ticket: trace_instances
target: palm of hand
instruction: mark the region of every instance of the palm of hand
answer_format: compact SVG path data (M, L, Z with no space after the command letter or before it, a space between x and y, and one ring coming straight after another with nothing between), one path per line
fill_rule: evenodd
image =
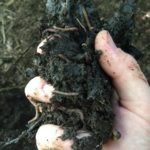
M116 141L110 141L103 146L103 150L150 150L150 93L150 87L145 77L135 59L131 56L122 51L121 49L116 47L109 33L105 31L101 31L97 36L95 43L95 48L102 51L103 55L100 57L99 61L101 65L107 74L112 78L114 86L117 92L120 99L120 105L116 104L114 111L116 115L115 128L120 131L121 135L120 139ZM109 64L107 63L109 60Z
M148 146L147 143L150 142L149 136L148 136L150 132L149 132L146 130L150 127L149 126L145 121L145 120L141 118L132 112L120 106L117 106L115 111L116 115L116 128L121 134L121 138L118 140L114 141L110 141L106 144L104 145L103 150L149 150L150 148L150 143Z

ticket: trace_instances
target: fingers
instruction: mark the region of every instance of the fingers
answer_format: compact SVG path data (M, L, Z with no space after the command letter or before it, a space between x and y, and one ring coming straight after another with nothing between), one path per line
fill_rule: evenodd
M74 143L74 141L70 139L68 139L64 141L61 138L62 134L63 136L64 131L60 126L49 124L45 124L47 125L42 125L38 130L36 134L36 143L38 150L48 150L52 149L59 150L73 150L72 147L72 146ZM86 131L82 130L78 130L80 131L77 131L76 137L73 137L79 140L81 140L85 138L88 139L86 138L91 138L91 140L94 139L90 133ZM95 145L91 145L94 147L95 147ZM90 144L89 147L91 146ZM94 141L93 143L95 143Z
M53 96L54 87L52 85L48 84L47 83L45 80L38 76L39 77L36 77L29 81L29 82L25 88L25 94L29 100L36 100L41 102L50 103L50 100Z
M48 103L50 103L50 100L53 96L54 87L46 82L45 80L38 76L39 77L36 77L29 81L30 82L26 85L25 90L25 94L27 98L31 101L38 101ZM38 46L36 51L37 53L42 55L43 54L44 54L43 50L41 48L47 41L47 39L43 39L45 40L42 40L40 44Z
M43 39L39 45L38 45L37 49L37 53L41 54L42 55L43 54L43 50L41 49L42 45L43 47L44 45L47 41L45 38L44 41Z
M150 88L146 79L139 66L134 58L128 54L124 52L119 48L117 48L112 39L110 35L107 31L101 31L97 36L95 42L95 46L96 50L101 51L102 51L102 54L99 60L100 63L102 67L106 72L108 75L112 77L114 85L121 100L120 102L122 106L131 111L142 117L147 121L150 122Z
M25 94L27 98L31 101L38 101L48 103L50 103L50 99L53 97L53 93L55 89L54 88L51 84L48 84L45 80L38 76L39 77L36 77L29 81L29 82L25 88ZM44 46L44 45L47 41L47 39L43 39L39 45L38 46L36 52L41 55L45 54L44 53L41 47ZM53 37L49 37L48 36L49 40L53 40Z
M61 150L72 150L71 145L72 147L73 141L71 140L66 140L64 141L60 138L63 134L64 130L58 126L50 124L46 124L48 125L42 125L38 130L36 136L36 143L38 150L48 150L52 149Z

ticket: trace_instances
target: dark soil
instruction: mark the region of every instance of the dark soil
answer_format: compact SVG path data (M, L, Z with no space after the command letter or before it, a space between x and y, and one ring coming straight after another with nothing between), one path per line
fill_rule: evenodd
M61 21L65 22L70 25L78 27L81 36L77 33L66 33L62 32L56 33L47 32L43 36L48 38L50 34L60 40L60 44L64 40L67 44L62 46L70 51L70 54L66 53L61 47L58 51L55 51L56 47L60 45L56 42L55 45L51 45L52 41L48 41L43 50L46 50L47 55L41 59L46 59L53 58L53 62L57 62L55 67L54 65L51 69L45 70L53 73L53 75L58 75L52 70L56 68L56 72L61 71L57 69L58 64L61 64L62 72L65 72L63 77L68 76L71 77L67 80L67 85L61 84L63 85L57 84L62 80L52 80L50 76L45 76L43 71L44 67L40 67L40 74L51 83L56 85L56 89L68 92L80 92L79 99L84 101L77 101L78 96L76 97L67 97L56 95L53 102L57 105L65 106L63 107L57 107L56 113L48 114L45 108L46 119L41 122L46 122L58 124L55 120L51 119L51 116L62 115L63 119L61 123L65 121L67 129L66 132L68 136L62 138L67 138L72 135L68 133L73 128L69 128L72 124L76 125L74 134L76 134L76 130L83 127L97 135L95 142L90 145L95 144L100 137L107 138L111 137L112 129L112 125L108 127L110 131L105 132L104 128L98 127L100 128L91 127L91 125L98 120L103 124L105 119L106 119L106 127L108 125L108 121L112 122L113 117L111 107L105 104L110 103L111 87L109 79L104 74L102 70L95 73L95 70L100 67L97 64L96 54L94 52L93 45L93 41L96 32L102 28L102 27L113 31L111 27L106 22L106 18L110 17L114 11L114 7L119 7L120 1L115 0L111 2L107 0L104 2L94 0L97 4L97 9L100 13L100 22L92 22L97 30L94 30L94 35L88 31L88 36L82 31L80 26L75 23L66 22L66 20L58 20L61 18L57 18L58 22L57 26L64 27L64 25L60 26ZM0 87L1 88L0 95L0 137L0 143L8 141L20 135L23 130L27 129L26 125L28 120L32 118L34 114L34 108L29 104L24 96L23 88L29 79L24 76L26 68L31 66L31 55L40 41L41 31L42 31L48 28L52 28L56 21L49 23L47 17L45 17L45 3L41 0L36 0L30 1L26 0L18 1L20 0L6 2L3 0L0 3L0 8L2 5L4 9L0 9L2 16L6 22L6 24L2 24L1 28L1 32L4 26L8 28L6 35L2 32L3 37L0 41L2 51L0 51L0 56L12 56L10 57L0 57L0 78L1 82ZM144 55L142 61L142 67L148 78L150 77L149 61L150 56L149 49L149 18L144 18L148 10L149 4L149 0L141 1L138 4L138 9L136 17L136 27L131 35L134 37L132 43L138 46ZM34 137L32 137L37 129L31 133L29 140L26 137L16 144L11 144L3 149L7 150L11 149L16 150L20 149L27 150L34 149L36 150ZM80 79L86 76L89 82L87 87L92 87L85 91L84 87L87 82L84 78L83 81L84 85L79 82L70 84L71 79L80 76L73 71L71 72L65 71L75 67L80 70L84 71ZM131 49L130 50L131 36L126 36L130 39L124 45L124 38L120 41L116 39L121 39L119 34L118 38L111 32L118 45L120 45L129 52L136 55L138 58L139 54L135 48ZM90 119L89 115L94 119L99 118L95 121L93 119L91 124L84 124L77 112L72 113L63 108L71 109L77 108L81 109L85 115L86 120ZM96 98L100 96L105 99L103 104L98 104L98 110L87 114L86 111L85 106L90 109L95 109L92 107L89 108L89 104L99 103L101 99ZM87 44L88 46L82 48L82 42L90 35L91 42ZM65 59L53 56L59 54L59 52L63 53L69 60L69 64ZM86 139L82 142L83 145L78 141L76 141L76 145L84 146L91 139ZM75 13L81 20L86 27L86 29L89 29L81 17L81 11ZM95 90L97 86L105 94L103 95ZM51 47L55 46L52 55L47 47ZM102 88L109 84L110 85L105 88L110 90L109 94ZM64 120L70 116L74 119L69 122ZM104 104L107 109L109 107L108 111L103 109L99 110ZM81 57L77 58L74 57L78 51ZM103 110L105 114L106 118L104 119L101 114ZM91 78L91 74L87 70L93 70L92 79ZM73 44L78 48L74 50L71 46ZM78 43L75 37L77 37L82 40ZM97 80L103 84L102 86L97 84ZM79 90L74 86L75 84L81 88ZM51 63L44 62L49 67ZM86 101L82 98L87 98L88 104ZM71 108L67 107L71 102ZM92 18L90 16L90 20L97 20ZM98 130L103 131L97 134ZM1 60L3 60L3 65L1 65ZM98 80L96 75L100 75ZM110 115L112 119L106 117ZM62 41L57 37L61 37ZM14 45L10 44L14 42ZM70 46L66 45L70 43ZM109 83L105 83L106 80ZM92 89L93 85L95 89ZM86 92L86 94L80 91ZM93 94L95 98L94 100ZM0 149L2 149L1 145ZM75 150L76 146L74 146Z
M94 48L94 40L97 33L104 28L110 32L117 45L137 58L140 58L140 52L134 47L131 44L132 31L134 26L134 15L136 8L134 1L125 1L120 7L117 13L111 18L105 22L100 21L98 13L92 2L90 0L80 1L82 0L74 1L67 1L67 7L63 7L66 1L47 0L47 4L49 25L48 28L43 31L44 37L48 40L41 48L43 51L43 55L39 55L37 60L38 64L36 64L39 75L53 85L57 91L61 91L69 93L73 92L79 94L74 96L65 96L57 94L52 98L50 106L52 111L48 113L42 123L49 123L62 126L66 131L62 137L64 139L73 139L76 141L73 146L73 150L93 150L100 149L103 143L104 143L113 136L113 125L114 115L112 109L112 101L111 103L112 90L111 83L109 79L102 70L99 65L98 60L99 55L96 52ZM78 130L84 130L90 132L94 138L91 141L91 137L88 139L87 137L79 140L76 137ZM77 110L78 110L85 116L82 118ZM73 113L69 110L74 110Z
M0 101L0 114L1 112L0 119L0 145L2 141L3 142L6 142L12 140L10 139L14 139L20 135L22 131L26 128L25 125L30 118L30 116L34 114L34 112L30 106L24 95L24 91L17 88L15 89L14 89L0 93L1 100ZM20 149L20 147L23 149L30 150L32 147L35 148L34 144L33 144L35 141L22 140L20 143L11 145L4 148L4 149L9 150L15 149L14 150ZM31 146L28 148L27 144Z
M74 150L80 150L87 149L85 150L97 149L102 146L98 143L104 144L102 143L106 141L112 137L113 125L114 116L112 110L112 105L111 101L112 91L111 84L108 78L99 66L98 61L99 55L96 54L94 47L94 41L96 33L102 28L101 23L98 15L95 8L90 0L82 1L68 1L67 7L61 7L67 2L59 1L49 1L47 3L48 12L49 28L44 31L44 36L46 33L47 42L40 48L43 50L44 54L38 57L38 64L35 65L40 67L38 67L38 72L40 76L41 76L54 86L57 91L61 91L69 93L78 93L78 95L72 96L65 96L57 94L52 98L51 108L53 106L53 111L49 112L45 118L42 123L49 123L62 126L65 130L65 133L62 138L65 139L70 138L76 141L73 146ZM78 130L82 130L89 131L94 138L93 139L88 137L78 140L76 137ZM83 118L80 116L78 110L83 114ZM75 30L70 31L71 28L75 28ZM69 31L63 31L64 27L67 30ZM55 26L59 27L58 29L53 27ZM88 13L86 17L84 13Z

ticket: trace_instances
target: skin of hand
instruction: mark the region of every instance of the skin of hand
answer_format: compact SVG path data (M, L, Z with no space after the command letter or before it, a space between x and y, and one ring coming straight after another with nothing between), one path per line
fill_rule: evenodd
M119 104L117 100L114 103L114 112L116 116L115 119L115 127L121 134L121 138L115 141L111 140L106 143L103 147L103 150L150 150L150 88L148 83L145 77L136 61L133 57L128 54L124 52L119 48L117 48L112 39L110 35L107 31L103 30L104 31L99 32L96 38L95 43L95 50L103 52L99 59L100 64L104 70L112 79L113 84L115 88L119 98ZM38 132L38 143L42 143L44 132L47 133L51 130L54 130L50 127L53 125L47 125L41 127ZM65 149L70 149L70 145L71 141L65 144ZM47 150L42 148L38 147L39 150ZM29 94L34 100L33 94ZM30 93L35 92L29 89ZM37 80L35 78L31 80ZM49 136L50 139L54 139ZM47 128L45 127L50 126ZM63 148L63 142L62 145ZM40 52L42 55L41 51Z
M72 150L71 147L71 146L73 143L73 141L72 140L68 140L62 141L60 137L63 133L64 132L62 128L58 126L50 124L44 124L46 125L42 125L38 130L36 134L36 143L38 150Z
M112 78L113 84L119 97L119 104L114 104L114 110L116 117L115 123L115 127L121 134L121 138L115 142L111 140L103 146L103 150L150 150L150 88L148 83L145 77L135 59L131 56L122 51L121 49L116 47L110 35L107 31L101 31L97 36L95 42L95 50L102 50L102 55L99 59L100 64L106 73Z

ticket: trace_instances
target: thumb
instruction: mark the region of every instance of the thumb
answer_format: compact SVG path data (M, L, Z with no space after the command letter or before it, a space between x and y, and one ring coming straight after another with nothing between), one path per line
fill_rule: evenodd
M121 100L120 99L120 104L125 108L132 112L136 113L139 117L140 116L144 119L150 123L150 88L147 81L138 64L134 58L120 49L121 48L117 48L110 35L107 31L103 30L104 31L99 32L96 38L95 43L95 49L98 51L102 51L102 54L99 60L100 63L105 72L112 78L114 86Z

